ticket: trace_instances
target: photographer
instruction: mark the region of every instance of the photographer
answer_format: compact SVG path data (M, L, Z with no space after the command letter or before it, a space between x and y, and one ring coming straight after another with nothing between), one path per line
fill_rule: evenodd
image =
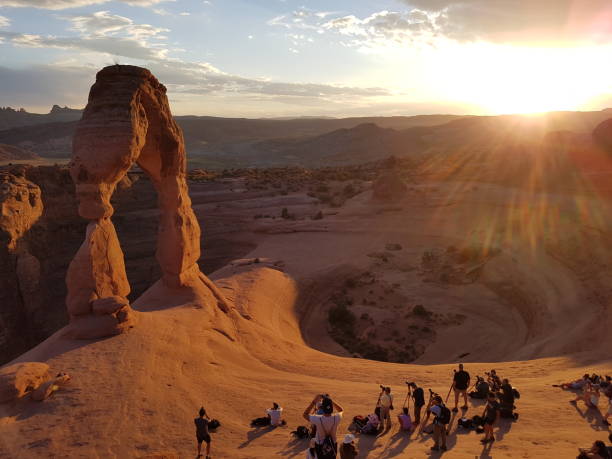
M577 459L611 459L610 454L608 449L605 445L603 441L595 441L590 449L579 449L580 453Z
M498 422L500 415L500 408L499 404L496 400L496 396L493 392L489 392L487 399L487 403L484 410L482 417L484 420L484 426L485 436L481 443L485 444L494 441L493 429L494 425Z
M455 405L452 411L454 412L458 412L458 406L459 396L463 394L464 403L462 410L468 410L467 401L467 390L470 385L470 376L468 372L464 370L463 364L459 364L459 370L454 373L452 386L454 390L455 394Z
M431 398L428 405L427 414L423 424L426 425L431 413L434 415L433 426L433 432L434 446L430 449L433 451L447 451L446 440L446 426L450 420L450 411L444 405L441 396L430 391ZM421 426L420 433L423 429L423 426Z
M382 425L383 430L387 429L388 431L391 427L392 423L391 419L390 412L393 408L393 396L391 393L391 387L385 387L381 385L381 393L380 393L377 405L380 406L380 418Z
M407 384L412 389L412 396L414 404L414 424L417 425L420 423L420 419L422 407L425 405L424 393L423 389L419 387L415 382L411 382Z
M337 430L342 418L343 412L343 408L327 396L319 394L313 400L307 407L303 414L304 419L308 421L316 427L315 443L315 447L318 459L322 459L335 458L337 453ZM314 414L318 403L320 403L320 409L323 414Z
M475 391L470 392L469 395L471 398L480 399L486 399L488 395L489 391L489 384L481 377L477 375L477 381L475 385Z

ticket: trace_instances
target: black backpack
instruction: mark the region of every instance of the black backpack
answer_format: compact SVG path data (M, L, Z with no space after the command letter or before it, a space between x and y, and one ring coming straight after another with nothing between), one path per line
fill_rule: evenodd
M209 422L208 426L210 430L214 430L221 426L220 422L216 419L211 419Z
M444 405L440 405L441 410L440 411L440 415L436 417L437 422L441 424L445 425L449 423L451 418L451 413L449 409Z
M321 444L317 445L317 459L335 459L337 456L337 444L333 440L331 434L327 432L323 425L323 418L320 418L321 422L321 428L325 434L325 438ZM334 426L335 428L336 418L334 418Z
M515 399L520 399L520 395L519 391L515 388L513 388L512 391L513 394Z
M310 435L309 429L305 426L298 426L296 430L292 432L293 435L300 439L304 439L309 437Z

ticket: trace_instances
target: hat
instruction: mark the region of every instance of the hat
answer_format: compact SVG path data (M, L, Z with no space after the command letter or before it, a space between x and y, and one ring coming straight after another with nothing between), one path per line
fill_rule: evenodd
M352 443L355 439L355 437L354 435L349 433L350 434L346 434L343 441L344 444L348 444Z

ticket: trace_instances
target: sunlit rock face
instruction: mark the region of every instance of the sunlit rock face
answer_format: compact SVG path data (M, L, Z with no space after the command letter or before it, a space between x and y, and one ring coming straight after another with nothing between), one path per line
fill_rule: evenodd
M200 256L200 228L192 209L186 182L186 156L182 131L172 118L165 87L147 70L141 67L116 65L101 69L91 89L87 106L75 133L70 173L76 185L80 216L90 221L85 241L69 267L67 278L68 291L67 307L72 323L66 333L77 338L99 337L123 332L132 325L134 315L126 298L130 290L125 271L123 255L111 218L114 211L110 198L118 185L133 165L138 165L151 179L158 193L160 217L156 255L162 271L162 283L169 288L189 288L203 283L215 289L200 271L197 262ZM94 302L113 297L121 307L107 314L101 313L106 308L98 308L94 314Z

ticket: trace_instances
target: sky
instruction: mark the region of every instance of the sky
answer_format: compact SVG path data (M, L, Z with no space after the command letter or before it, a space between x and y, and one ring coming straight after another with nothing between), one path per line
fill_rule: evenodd
M528 113L553 110L597 110L612 106L612 0L120 0L0 0L0 106L23 107L32 112L48 112L52 104L83 108L97 69L114 63L146 66L167 86L173 114L248 117L411 115L436 113L477 114Z

